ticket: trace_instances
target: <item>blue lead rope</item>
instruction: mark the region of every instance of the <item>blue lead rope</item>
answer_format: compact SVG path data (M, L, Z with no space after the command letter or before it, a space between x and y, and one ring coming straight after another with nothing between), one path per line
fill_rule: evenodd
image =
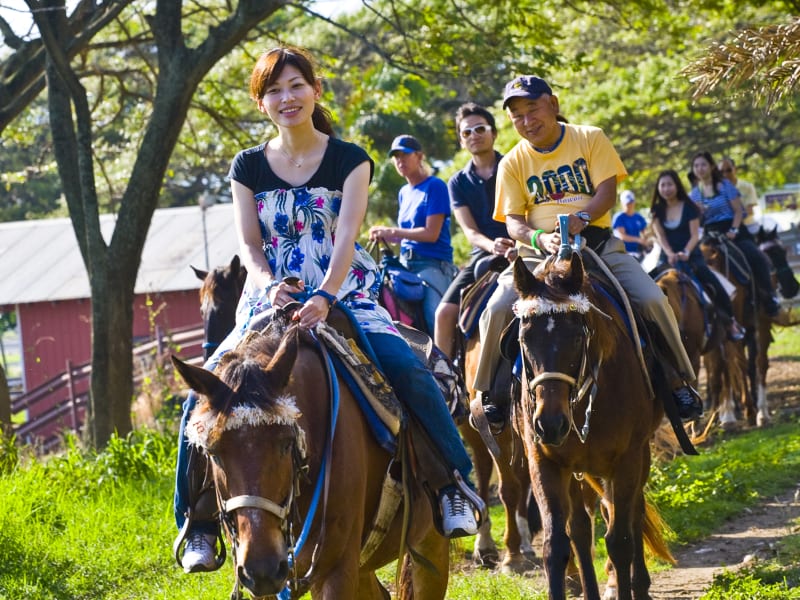
M324 452L311 503L302 530L288 561L290 570L294 567L294 556L300 553L308 537L318 506L323 486L329 452ZM326 359L331 387L331 425L330 434L332 443L338 418L339 402L339 390L338 381L335 375L333 362L327 352L323 352ZM277 596L279 600L291 600L291 590L287 581L287 585ZM321 347L321 343L312 330L311 335Z

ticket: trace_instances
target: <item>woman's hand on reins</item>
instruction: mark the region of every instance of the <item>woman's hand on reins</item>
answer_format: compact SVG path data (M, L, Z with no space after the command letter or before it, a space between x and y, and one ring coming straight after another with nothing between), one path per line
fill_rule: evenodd
M300 327L307 329L314 327L319 323L326 320L330 309L329 301L322 296L316 295L310 297L303 305L300 309L296 311L292 317L293 320L299 322Z

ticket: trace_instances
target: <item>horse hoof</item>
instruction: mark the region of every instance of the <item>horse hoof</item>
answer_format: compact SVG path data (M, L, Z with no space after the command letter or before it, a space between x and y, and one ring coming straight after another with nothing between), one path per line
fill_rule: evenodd
M721 429L725 432L733 432L737 430L738 426L736 422L734 421L730 421L726 422L721 422L720 425Z
M507 575L515 574L518 575L523 575L539 568L539 564L527 556L519 554L511 555L506 554L500 568L500 572Z
M565 579L565 587L568 594L575 597L583 597L583 590L582 585L580 579L577 575L567 575Z
M472 555L472 561L474 565L482 568L493 569L499 561L499 555L496 549L494 550L474 551Z
M617 591L617 586L606 586L605 591L603 596L603 600L617 600L618 596Z

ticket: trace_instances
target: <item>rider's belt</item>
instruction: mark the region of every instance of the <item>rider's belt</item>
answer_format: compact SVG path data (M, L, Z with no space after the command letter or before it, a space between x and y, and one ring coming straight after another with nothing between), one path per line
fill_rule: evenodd
M590 225L589 225L580 233L586 240L587 246L596 252L599 252L602 246L611 236L611 229Z

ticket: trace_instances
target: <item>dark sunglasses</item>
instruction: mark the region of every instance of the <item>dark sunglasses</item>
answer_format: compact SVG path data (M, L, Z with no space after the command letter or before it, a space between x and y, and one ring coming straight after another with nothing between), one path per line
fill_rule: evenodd
M491 128L487 125L480 124L474 127L466 127L459 132L462 138L466 139L474 133L480 135L485 134Z

